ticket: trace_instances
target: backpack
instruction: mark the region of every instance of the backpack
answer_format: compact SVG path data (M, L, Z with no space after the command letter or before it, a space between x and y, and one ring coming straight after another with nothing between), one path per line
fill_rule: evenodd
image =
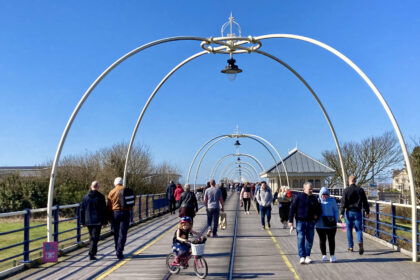
M126 187L119 191L119 205L123 208L131 208L134 206L135 202L135 195L133 190L127 187Z

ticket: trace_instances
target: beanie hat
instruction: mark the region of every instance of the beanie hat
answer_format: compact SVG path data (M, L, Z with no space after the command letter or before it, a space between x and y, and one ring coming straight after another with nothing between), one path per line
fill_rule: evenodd
M116 177L118 178L115 178L114 182L114 186L121 185L123 185L123 179L120 177Z

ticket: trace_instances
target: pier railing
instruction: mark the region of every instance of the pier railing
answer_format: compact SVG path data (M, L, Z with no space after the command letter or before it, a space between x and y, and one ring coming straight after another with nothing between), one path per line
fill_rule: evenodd
M0 272L24 264L29 264L35 260L39 260L42 255L43 243L47 241L46 226L46 214L47 208L40 209L27 209L20 211L4 213L0 213L0 223L4 225L0 229ZM59 252L64 252L80 246L89 239L87 228L82 226L80 216L80 204L73 204L71 205L55 205L53 208L53 235L54 241L58 242L60 248ZM137 196L135 205L131 212L131 225L136 224L155 216L156 216L168 211L168 204L165 193L158 194L143 194ZM102 235L109 235L112 228L108 225L102 231Z

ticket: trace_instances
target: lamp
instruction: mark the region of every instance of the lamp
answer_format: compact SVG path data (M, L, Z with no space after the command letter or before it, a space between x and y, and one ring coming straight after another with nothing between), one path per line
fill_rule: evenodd
M222 73L227 74L227 76L230 81L234 81L236 78L236 76L237 74L242 72L242 70L236 65L235 64L236 60L232 58L231 58L227 60L228 63L223 70L221 70Z

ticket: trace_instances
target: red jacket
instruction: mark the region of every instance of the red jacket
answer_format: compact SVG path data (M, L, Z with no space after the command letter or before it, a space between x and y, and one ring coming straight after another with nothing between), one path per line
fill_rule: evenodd
M174 192L175 200L178 201L179 201L181 195L184 191L181 185L179 183L176 187L175 191Z

